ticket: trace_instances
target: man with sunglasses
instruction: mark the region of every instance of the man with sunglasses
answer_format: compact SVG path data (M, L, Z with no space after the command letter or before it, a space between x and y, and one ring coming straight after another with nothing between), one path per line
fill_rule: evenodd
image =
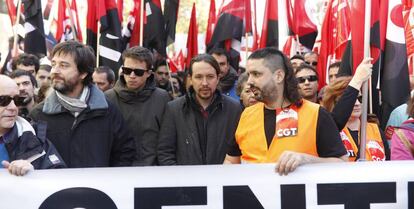
M341 141L338 129L327 111L316 104L303 99L297 90L297 81L293 74L293 69L285 55L275 48L264 48L253 52L247 60L246 71L249 76L247 83L254 94L256 99L260 102L245 109L241 116L235 136L236 140L226 157L225 163L265 163L276 162L276 171L281 175L290 173L303 164L329 162L342 162L347 161L347 153Z
M90 47L75 41L66 41L55 46L51 54L52 60L51 80L54 91L49 94L45 101L36 106L29 115L35 122L43 121L47 123L47 136L54 144L69 168L93 167L126 166L130 166L135 156L135 147L133 139L130 135L120 112L113 104L107 101L103 92L96 87L92 82L92 76L95 66L95 55Z
M298 82L298 89L300 94L303 98L308 100L312 102L318 103L318 99L317 95L318 91L318 78L316 69L309 65L304 63L302 63L297 69L295 72L295 76Z
M38 134L37 137L33 127L24 119L18 116L18 106L22 105L24 97L19 96L19 89L15 82L10 78L0 74L0 160L2 163L0 167L7 168L12 175L24 175L31 170L36 169L58 168L66 166L54 147L44 136L45 134L38 130Z
M318 61L318 54L316 52L310 51L311 52L306 52L304 56L304 60L306 64L310 65L316 68Z
M121 74L113 89L109 90L105 93L108 99L118 107L124 118L135 140L137 155L134 165L143 166L156 165L156 157L157 139L165 107L170 98L169 94L164 90L156 87L154 76L152 72L153 56L150 50L140 46L136 46L125 50L122 55L123 63Z

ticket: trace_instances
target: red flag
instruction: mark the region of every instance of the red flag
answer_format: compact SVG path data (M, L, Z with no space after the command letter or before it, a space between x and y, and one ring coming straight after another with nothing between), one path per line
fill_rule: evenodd
M57 28L55 37L58 42L60 42L68 40L73 40L75 34L77 39L81 42L82 42L82 38L76 5L76 1L72 1L72 3L69 8L66 4L66 0L59 0L58 3L58 11ZM72 12L72 17L74 18L73 20L75 25L74 26L75 31L72 31L72 22L70 18L70 12Z
M188 33L187 44L187 50L186 63L185 68L189 68L191 59L198 54L198 29L196 17L196 10L195 3L193 3L192 11L191 16Z
M140 36L141 34L140 29L140 20L141 16L140 13L140 9L142 2L141 0L134 0L134 7L132 11L131 11L127 21L128 21L127 28L126 26L123 30L123 36L129 38L129 47L131 47L139 45ZM145 9L144 11L144 18L145 16Z
M208 20L206 34L206 38L205 42L206 46L210 43L211 39L214 29L214 27L216 23L216 15L215 0L211 0L210 2L210 6Z
M286 0L286 7L288 23L291 35L299 36L299 42L307 48L312 50L317 34L317 27L311 20L307 11L310 11L310 9L305 7L311 4L306 4L306 0Z
M259 39L260 39L258 34L257 27L257 20L256 16L257 12L256 7L256 0L252 0L254 1L253 4L253 24L252 22L253 28L253 40L252 51L254 51L258 49L259 45Z
M264 17L263 22L262 31L259 48L270 47L278 47L278 5L277 0L266 0L266 3Z
M124 22L123 21L123 0L117 0L116 4L117 2L118 14L118 15L120 23Z
M14 25L16 23L17 15L16 5L14 4L13 0L6 0L8 10L9 18L10 16L11 24Z
M244 17L244 29L245 33L249 33L252 32L252 22L251 7L250 0L244 0L244 10L245 8Z
M328 5L321 31L321 35L320 39L321 41L317 66L318 74L321 79L319 79L319 87L321 88L326 85L327 77L327 72L329 65L338 60L341 59L346 47L348 40L350 32L350 8L347 0L331 0Z
M405 33L406 44L408 61L409 73L411 75L413 75L414 57L414 20L413 22L414 16L414 11L413 4L412 0L403 0L403 17Z

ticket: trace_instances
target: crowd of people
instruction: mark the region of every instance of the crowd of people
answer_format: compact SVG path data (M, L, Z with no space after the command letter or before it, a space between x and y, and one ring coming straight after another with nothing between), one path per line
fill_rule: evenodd
M14 175L24 175L34 169L133 166L193 165L249 163L276 163L276 172L285 176L301 165L311 163L356 161L360 159L361 85L370 78L372 71L371 58L365 58L359 65L353 77L338 77L340 62L333 63L328 67L329 85L318 87L319 76L316 70L318 55L313 52L298 54L290 58L275 48L265 48L252 52L246 63L245 69L231 67L226 50L218 48L206 54L200 54L192 58L190 65L184 72L171 73L165 60L154 55L151 50L138 46L126 49L122 54L122 66L116 76L114 70L106 66L96 66L95 54L92 48L74 40L56 44L49 57L22 53L7 60L0 76L0 159L4 168ZM399 120L392 114L390 118L392 132L388 138L375 120L369 120L366 129L365 156L368 161L383 161L393 159L414 159L414 99L408 99L407 105L395 109L405 117Z

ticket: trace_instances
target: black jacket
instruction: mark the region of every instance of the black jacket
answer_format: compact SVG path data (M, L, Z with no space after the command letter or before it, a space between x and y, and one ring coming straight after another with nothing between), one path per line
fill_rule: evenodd
M165 107L170 98L169 94L164 90L157 88L153 76L149 77L143 89L138 91L131 91L126 88L122 75L113 89L109 90L105 93L109 101L116 105L122 114L135 140L137 155L134 165L146 166L149 165L155 165L157 161L156 158L157 140Z
M46 139L45 130L43 129L45 126L39 124L37 131L38 132L37 137L35 131L28 121L22 118L18 117L15 124L9 133L3 136L4 143L9 157L9 162L22 159L27 160L32 159L33 161L31 163L35 169L63 168L67 166L66 165L54 146L50 141Z
M216 91L214 105L209 112L208 118L205 122L206 126L206 143L205 160L203 160L202 152L200 146L200 140L196 118L199 110L195 109L191 98L188 94L168 103L166 109L159 137L158 152L159 165L190 165L213 164L222 164L229 146L234 139L234 135L237 127L241 112L241 104L233 99Z
M36 106L29 115L34 121L43 121L47 123L47 137L54 144L69 168L90 167L127 166L131 166L135 156L135 147L133 139L129 133L121 114L116 107L107 101L104 95L95 85L90 85L90 97L87 102L88 107L80 113L78 117L76 118L58 102L57 97L55 92L48 96L45 101Z

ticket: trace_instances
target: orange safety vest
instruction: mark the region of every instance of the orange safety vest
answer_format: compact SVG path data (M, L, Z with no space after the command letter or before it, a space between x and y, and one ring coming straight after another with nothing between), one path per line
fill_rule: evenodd
M381 135L377 124L373 123L367 123L367 127L366 135L367 133L366 142L366 160L371 161L385 161L386 157L385 156L385 151ZM349 161L355 161L358 154L359 146L357 146L350 133L350 132L346 126L340 133L342 141L348 153Z
M279 138L275 135L268 149L265 133L264 118L264 103L258 103L245 109L241 116L235 136L242 154L241 159L242 162L251 163L263 163L276 162L283 151L287 150L292 151L310 154L318 157L316 143L316 130L319 111L319 105L305 100L304 99L302 105L298 109L298 124L297 135L287 137Z

